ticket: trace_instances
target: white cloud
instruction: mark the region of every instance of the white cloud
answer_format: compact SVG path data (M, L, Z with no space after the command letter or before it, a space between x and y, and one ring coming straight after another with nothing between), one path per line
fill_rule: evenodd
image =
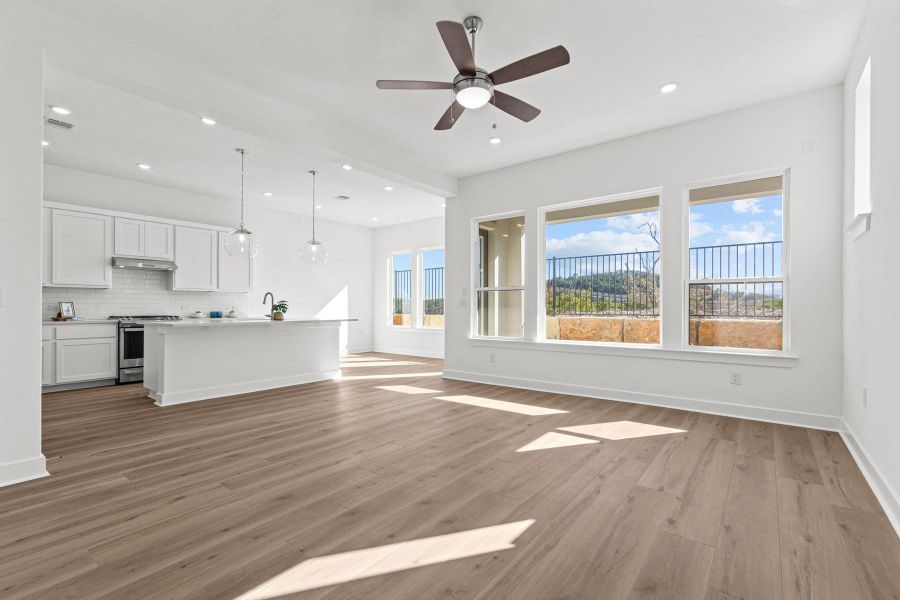
M764 212L760 206L760 202L759 198L749 198L732 201L731 206L734 213L741 214L745 214L749 213L756 214Z
M690 213L690 237L695 239L713 231L713 227L709 224L702 221L702 213L694 212L693 209Z
M607 227L624 230L642 230L646 232L646 227L643 226L647 223L651 223L658 226L659 222L659 213L655 211L650 213L641 213L610 217L603 221L603 225Z
M774 209L773 212L774 216L779 217L781 217L783 213L784 212L780 209Z
M627 231L619 232L608 230L603 230L576 234L567 238L547 240L546 252L548 257L566 257L624 253L638 251L647 251L658 250L658 246L647 233L636 233Z
M748 224L738 226L726 225L722 227L722 236L718 238L716 244L738 244L769 241L776 240L775 232L767 230L765 224L759 221L755 221Z

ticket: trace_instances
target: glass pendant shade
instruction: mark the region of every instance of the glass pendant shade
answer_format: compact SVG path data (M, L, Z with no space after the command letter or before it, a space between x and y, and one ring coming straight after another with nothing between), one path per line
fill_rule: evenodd
M310 240L305 243L300 253L300 257L303 263L308 265L319 266L326 264L328 257L328 250L326 246L323 242L316 240Z
M232 256L254 258L258 252L258 237L241 225L240 228L232 231L227 235L224 244L227 253Z
M224 244L226 252L231 256L241 258L252 258L256 256L258 252L259 241L257 236L244 227L244 158L248 151L242 148L236 148L235 151L241 154L241 220L239 228L231 231L226 237Z

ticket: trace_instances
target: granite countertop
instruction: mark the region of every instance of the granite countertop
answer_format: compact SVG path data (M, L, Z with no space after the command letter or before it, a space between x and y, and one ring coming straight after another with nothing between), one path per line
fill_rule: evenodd
M60 321L46 320L42 320L42 325L62 325L85 324L117 324L116 319L79 319L77 320Z
M287 318L281 321L275 321L267 317L246 317L242 318L186 318L180 321L162 321L145 323L145 327L152 326L156 327L175 328L218 327L223 327L243 325L282 325L324 323L355 322L359 319L351 318L335 318L331 319L321 318Z

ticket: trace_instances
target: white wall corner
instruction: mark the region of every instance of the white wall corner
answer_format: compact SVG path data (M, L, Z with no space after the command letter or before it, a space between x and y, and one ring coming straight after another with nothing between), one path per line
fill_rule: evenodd
M871 213L861 213L855 217L844 229L845 232L851 240L857 239L870 230Z
M0 464L0 487L7 486L48 476L50 475L46 469L46 457L41 453L39 456L23 460Z
M853 432L846 420L842 420L840 434L866 480L875 494L885 513L898 535L900 537L900 496L891 486L871 458L869 454L860 443L859 439Z

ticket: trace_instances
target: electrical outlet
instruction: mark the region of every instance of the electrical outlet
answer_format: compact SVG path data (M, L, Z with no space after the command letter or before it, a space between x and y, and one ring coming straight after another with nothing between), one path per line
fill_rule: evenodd
M494 352L490 352L492 353L489 353L489 362L492 363L496 363L496 355Z
M742 385L742 374L739 372L730 372L730 383L733 385Z
M867 408L867 388L863 385L861 398L862 400L862 404L864 408Z

